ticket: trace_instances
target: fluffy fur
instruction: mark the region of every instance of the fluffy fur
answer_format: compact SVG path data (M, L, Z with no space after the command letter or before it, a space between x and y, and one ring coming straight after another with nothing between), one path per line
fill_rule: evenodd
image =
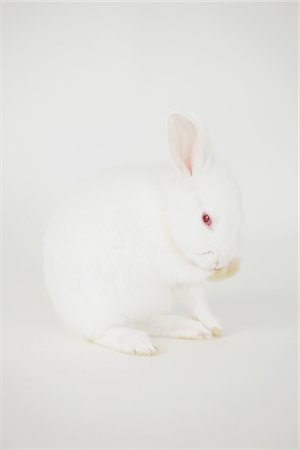
M96 343L122 352L146 355L153 355L156 351L149 335L196 339L222 335L222 328L208 307L202 288L203 281L220 273L230 273L236 265L241 217L240 196L235 181L227 170L215 160L203 128L187 117L176 113L169 117L168 132L173 165L141 166L103 170L96 176L80 184L67 199L63 201L51 220L45 237L44 254L46 282L55 307L62 320L77 333ZM175 301L182 302L186 310L186 316L170 314ZM203 214L209 214L212 220L210 228L202 220Z

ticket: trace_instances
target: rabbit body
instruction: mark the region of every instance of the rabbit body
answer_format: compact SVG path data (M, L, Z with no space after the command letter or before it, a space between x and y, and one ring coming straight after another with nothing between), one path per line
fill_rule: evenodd
M186 172L179 177L178 171L167 165L153 165L104 169L95 176L79 185L61 204L55 213L47 229L44 245L44 259L46 283L55 308L62 320L74 331L92 341L122 352L150 355L157 352L148 335L190 338L205 338L221 334L222 329L207 305L201 283L212 274L215 262L214 252L210 250L211 244L202 248L203 237L197 234L198 218L196 191L200 188ZM183 303L187 312L186 316L171 314L175 300ZM192 255L195 247L201 250L199 260ZM190 228L185 224L186 216L190 216L188 223L194 222ZM233 259L231 253L228 261Z

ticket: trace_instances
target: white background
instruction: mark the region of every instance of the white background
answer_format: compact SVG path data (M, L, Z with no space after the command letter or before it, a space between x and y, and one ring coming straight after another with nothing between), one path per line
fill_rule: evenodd
M258 3L48 4L10 4L3 6L4 128L4 221L5 255L4 288L5 448L117 447L206 448L221 447L296 448L296 305L297 61L297 3ZM234 279L208 287L214 308L225 325L226 337L206 343L157 340L162 355L151 359L123 356L97 347L68 335L53 314L43 284L41 265L41 240L46 223L59 197L76 181L101 167L125 163L169 160L165 127L166 117L173 110L193 113L203 119L209 130L215 151L230 163L239 178L243 194L245 217L243 263L241 273Z

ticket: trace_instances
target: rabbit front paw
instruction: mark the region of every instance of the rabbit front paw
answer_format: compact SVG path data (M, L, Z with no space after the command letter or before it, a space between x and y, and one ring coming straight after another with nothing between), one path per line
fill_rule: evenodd
M211 331L200 322L188 318L172 315L165 315L167 316L162 316L153 321L150 329L149 330L149 334L153 336L157 336L174 338L189 339L209 339L213 337Z
M193 319L202 323L210 332L214 337L219 337L223 336L224 332L223 328L220 324L218 320L213 317L205 317L200 314L193 314Z

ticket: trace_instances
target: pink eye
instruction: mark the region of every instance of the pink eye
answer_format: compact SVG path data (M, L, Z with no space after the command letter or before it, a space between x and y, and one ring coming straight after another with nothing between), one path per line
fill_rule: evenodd
M203 223L209 227L212 225L212 221L209 215L205 213L203 213L202 218Z

